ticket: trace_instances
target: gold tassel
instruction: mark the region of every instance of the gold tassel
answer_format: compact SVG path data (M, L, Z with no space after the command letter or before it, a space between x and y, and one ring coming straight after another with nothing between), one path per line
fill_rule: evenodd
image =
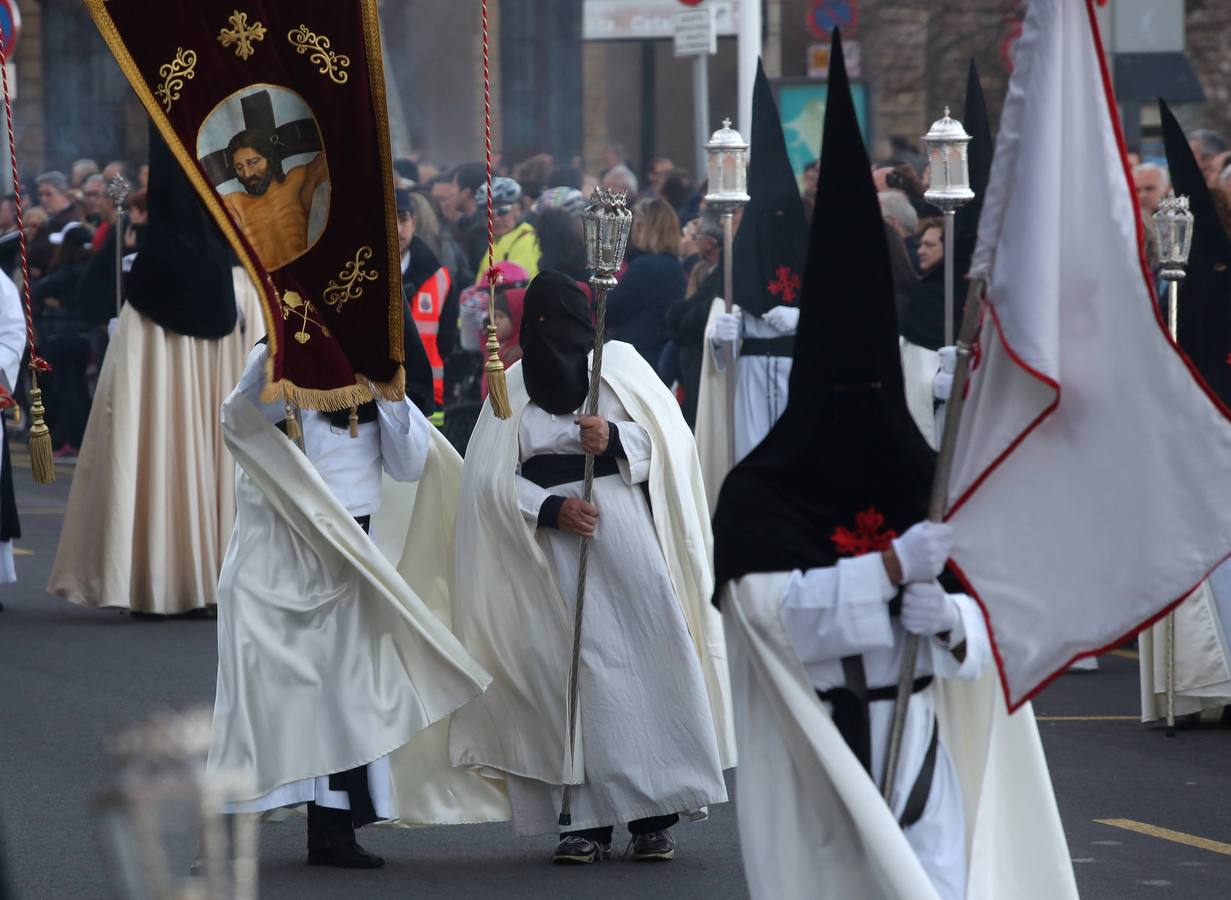
M296 411L289 401L285 403L286 421L286 435L291 441L302 449L303 447L303 439L302 432Z
M357 439L359 435L358 406L351 405L348 418L349 434L352 439Z
M501 419L509 419L512 414L504 366L498 355L499 345L496 326L489 323L487 327L487 349L488 355L485 369L489 398L494 414Z
M49 429L44 420L45 410L42 401L42 393L38 385L37 374L32 367L31 374L31 422L29 447L34 481L39 484L51 484L55 479L52 452L52 443Z

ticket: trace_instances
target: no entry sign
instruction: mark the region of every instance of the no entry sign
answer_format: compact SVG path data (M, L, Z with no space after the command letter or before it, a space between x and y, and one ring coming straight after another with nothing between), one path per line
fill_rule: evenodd
M20 31L21 21L20 12L17 5L17 0L0 0L0 46L3 50L4 58L10 60L14 51L17 38Z

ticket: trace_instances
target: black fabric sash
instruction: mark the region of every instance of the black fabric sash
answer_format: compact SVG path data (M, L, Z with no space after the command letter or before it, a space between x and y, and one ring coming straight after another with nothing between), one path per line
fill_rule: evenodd
M739 350L740 356L793 357L794 353L795 335L790 335L771 338L747 338L743 340Z
M0 541L7 541L21 538L21 531L16 502L7 428L7 416L0 414L0 429L3 433L0 437L2 441L2 468L0 468Z
M521 475L542 488L547 489L564 484L584 481L585 454L540 454L525 460L521 466ZM610 457L597 456L594 461L594 477L599 478L619 474L618 460Z
M897 685L880 687L871 689L867 687L866 674L861 655L842 658L845 683L843 687L817 692L818 698L832 705L834 722L845 741L867 771L871 773L871 736L869 706L871 702L893 701L897 694ZM900 821L901 827L906 828L918 821L924 811L934 775L938 729L934 722L932 743L909 796ZM916 678L912 686L912 694L918 694L933 683L933 675Z

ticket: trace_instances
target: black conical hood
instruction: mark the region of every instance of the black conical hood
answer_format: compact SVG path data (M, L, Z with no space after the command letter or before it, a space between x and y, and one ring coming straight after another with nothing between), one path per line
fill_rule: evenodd
M151 122L149 142L150 169L148 199L149 225L144 242L127 279L125 297L136 309L166 329L191 337L218 338L231 334L238 320L232 270L233 254L156 127Z
M969 63L963 126L972 139L968 145L968 168L971 187L975 198L957 211L955 226L955 271L959 280L968 273L977 240L978 224L989 181L994 151L994 141L985 98L975 61L971 59ZM965 298L958 297L959 303Z
M778 110L769 81L759 63L754 89L748 189L751 199L745 208L733 250L734 301L747 313L759 316L775 305L798 305L808 230L803 204L787 150Z
M970 185L975 195L974 199L958 209L955 216L954 253L955 291L954 327L956 332L962 319L966 294L965 277L969 270L977 242L978 224L990 176L994 146L987 106L974 59L969 62L963 126L971 138L967 148ZM943 270L930 272L914 289L901 324L901 334L910 342L934 351L944 345L945 314L944 309Z
M834 32L818 185L817 214L813 220L787 408L764 441L733 469L722 488L714 522L716 587L750 572L786 571L832 565L845 551L834 539L840 530L857 531L857 515L873 508L882 519L877 540L902 531L925 516L935 458L907 411L899 353L892 275L880 209L847 80L839 33Z
M1173 190L1177 196L1187 196L1194 219L1192 244L1187 273L1179 288L1179 344L1193 361L1199 372L1223 402L1231 405L1231 269L1231 244L1214 199L1183 131L1165 101L1159 100L1165 149Z
M797 352L790 380L791 396L806 397L808 392L829 391L835 383L882 382L887 389L903 395L892 273L879 203L846 74L841 43L835 31L830 68L817 191L817 211L811 231L797 339Z

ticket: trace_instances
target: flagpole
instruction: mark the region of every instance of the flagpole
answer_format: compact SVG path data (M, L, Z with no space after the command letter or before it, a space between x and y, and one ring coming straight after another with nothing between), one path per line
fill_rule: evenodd
M956 346L956 365L951 395L947 405L943 432L929 502L928 521L943 522L947 510L950 476L954 460L958 430L963 413L970 366L971 354L981 319L981 304L984 282L980 279L971 282L968 289L963 319ZM920 636L908 632L905 637L882 790L886 802L891 802L892 787L895 782L909 701L913 691Z

